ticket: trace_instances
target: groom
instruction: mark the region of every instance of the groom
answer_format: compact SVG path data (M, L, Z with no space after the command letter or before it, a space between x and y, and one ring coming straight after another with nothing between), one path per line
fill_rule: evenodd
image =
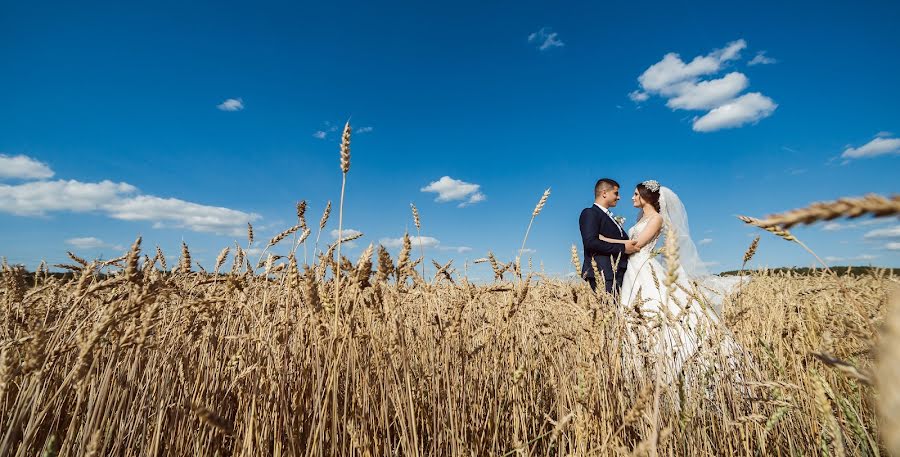
M598 281L605 281L605 290L609 293L616 293L621 285L627 265L627 255L637 251L630 245L606 242L599 239L599 235L614 239L627 240L628 236L626 230L615 219L609 208L614 208L620 198L619 191L619 184L612 179L604 178L597 181L594 188L594 204L581 212L579 223L583 244L584 260L582 268L582 278L589 282L592 290L596 290ZM595 261L603 277L596 279L591 262L591 258Z

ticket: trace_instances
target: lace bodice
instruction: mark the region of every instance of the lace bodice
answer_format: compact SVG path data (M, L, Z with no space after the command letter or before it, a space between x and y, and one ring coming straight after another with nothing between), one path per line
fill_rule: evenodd
M645 228L650 220L648 217L644 217L627 231L630 239L636 239ZM665 229L665 225L664 224L654 238L638 251L638 254L644 254L649 255L654 249L661 235ZM657 218L661 216L653 216Z

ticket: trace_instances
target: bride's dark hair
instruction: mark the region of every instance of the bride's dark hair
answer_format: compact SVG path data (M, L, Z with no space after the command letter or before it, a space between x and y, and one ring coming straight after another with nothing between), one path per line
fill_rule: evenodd
M659 212L661 211L660 202L659 204L660 196L659 190L653 191L648 188L642 183L639 183L636 187L640 196L644 201L649 203Z

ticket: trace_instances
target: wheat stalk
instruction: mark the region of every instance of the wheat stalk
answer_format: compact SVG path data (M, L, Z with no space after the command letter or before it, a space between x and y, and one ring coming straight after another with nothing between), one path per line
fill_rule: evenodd
M410 203L411 210L413 215L414 223L416 227L417 231L418 242L423 260L425 259L424 246L421 231L421 225L420 216L417 207L412 203ZM425 268L425 262L423 261L422 264L422 273L423 279L426 275Z
M529 223L518 255L515 262L517 267L518 267L521 256L524 251L529 233L532 226L534 220L541 211L546 203L550 195L551 189L547 188L542 195L534 209Z
M789 228L798 224L810 224L820 221L827 221L842 217L855 218L868 214L877 217L891 216L900 214L900 194L887 197L875 194L870 194L863 197L855 198L842 198L834 201L813 203L807 207L769 216L759 222L759 227L778 227Z
M340 147L340 166L342 173L342 179L341 192L339 204L339 215L338 232L342 235L343 208L347 174L350 168L350 152L351 126L349 120L345 124L342 136L342 141ZM340 288L341 280L340 267L338 270L335 280L335 295L336 313L339 308L340 300ZM341 263L341 240L339 236L336 253L338 263ZM337 319L337 313L334 318Z
M812 255L822 265L824 269L830 273L832 272L826 263L813 251L805 244L794 236L789 230L777 225L765 225L758 219L742 215L737 216L740 220L748 224L762 229L771 233L787 241L795 242Z

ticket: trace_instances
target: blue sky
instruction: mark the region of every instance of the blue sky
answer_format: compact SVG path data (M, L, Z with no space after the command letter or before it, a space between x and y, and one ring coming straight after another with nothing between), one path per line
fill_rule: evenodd
M183 239L207 268L221 248L232 243L251 219L261 240L293 224L295 202L308 199L310 225L315 225L326 202L339 198L338 129L350 116L355 129L343 225L366 234L348 254L354 258L368 241L390 243L412 225L409 202L420 208L428 257L462 263L493 251L503 260L514 256L540 194L549 186L553 192L527 243L548 272L569 273L569 245L579 242L577 214L592 201L592 185L599 177L617 178L628 195L636 183L653 177L677 192L685 202L701 255L717 269L736 268L754 232L732 217L736 214L763 215L842 196L897 193L900 167L900 31L900 5L895 2L761 2L739 9L705 3L481 2L202 3L2 2L0 33L0 255L33 268L39 261L64 262L66 249L88 257L113 257L139 234L174 257ZM833 263L900 266L900 222L893 220L819 225L794 231L812 248ZM812 259L799 247L765 235L754 265L811 265ZM635 212L624 199L617 212L634 222ZM322 239L329 241L338 221L333 217ZM469 269L473 276L489 276L482 264Z

